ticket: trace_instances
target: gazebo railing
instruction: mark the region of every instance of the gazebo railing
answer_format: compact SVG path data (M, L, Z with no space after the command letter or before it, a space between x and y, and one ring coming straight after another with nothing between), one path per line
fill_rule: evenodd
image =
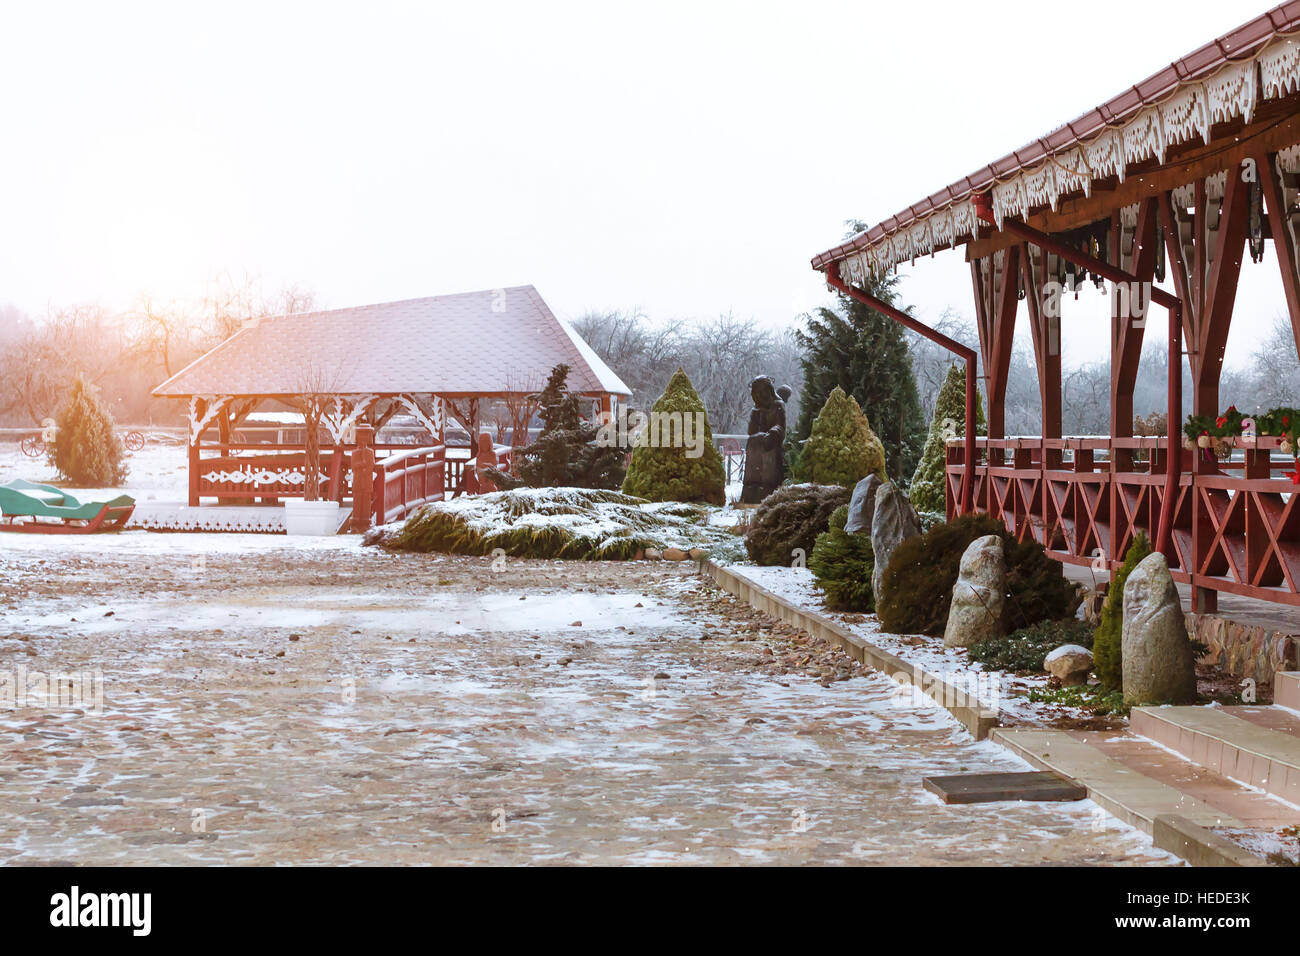
M383 524L399 520L423 504L443 499L447 482L445 446L420 447L403 453L388 456L374 465L372 503L375 523Z
M1036 539L1056 560L1106 571L1116 567L1139 530L1154 540L1164 495L1167 454L1165 437L1102 438L978 438L975 478L975 508L999 518L1021 540ZM1251 444L1241 439L1229 442L1233 458L1218 462L1206 449L1180 449L1182 470L1175 503L1171 568L1176 580L1201 588L1300 606L1300 509L1294 457L1280 453L1280 438L1260 437ZM964 468L962 443L948 444L945 487L948 515L954 515Z

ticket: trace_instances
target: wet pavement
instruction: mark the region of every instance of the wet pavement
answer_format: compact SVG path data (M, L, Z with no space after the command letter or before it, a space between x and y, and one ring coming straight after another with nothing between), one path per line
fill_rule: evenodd
M102 699L0 709L0 863L197 863L821 863L908 864L1176 862L1087 802L946 807L921 787L922 775L1025 768L994 745L974 742L943 710L919 708L891 682L732 601L683 565L512 561L494 571L488 559L387 554L350 545L307 550L230 536L135 535L92 545L0 544L0 669L10 675L61 672L102 674Z

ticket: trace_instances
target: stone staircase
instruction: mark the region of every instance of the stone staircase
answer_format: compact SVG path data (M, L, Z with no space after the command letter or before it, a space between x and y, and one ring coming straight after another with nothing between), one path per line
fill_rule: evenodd
M1055 731L1032 728L998 728L991 733L994 740L1012 749L1033 766L1062 773L1087 787L1091 798L1113 815L1158 838L1172 823L1179 828L1168 848L1192 861L1217 864L1255 861L1208 828L1269 831L1300 824L1300 672L1282 672L1274 678L1275 705L1134 707L1128 732Z
M1134 708L1131 717L1131 731L1171 750L1197 765L1300 807L1300 714L1277 706L1188 707Z

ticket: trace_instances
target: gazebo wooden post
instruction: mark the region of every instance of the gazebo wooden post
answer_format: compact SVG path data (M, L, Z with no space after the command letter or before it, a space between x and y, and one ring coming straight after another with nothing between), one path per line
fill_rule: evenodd
M356 447L352 455L353 497L353 512L351 520L351 529L357 533L363 533L371 527L374 507L373 497L375 462L373 442L375 432L370 424L358 424L356 431Z
M206 413L207 401L202 398L196 398L194 420L200 424L190 423L190 439L188 449L188 507L198 507L200 494L200 469L201 465L200 446L203 429L201 424Z

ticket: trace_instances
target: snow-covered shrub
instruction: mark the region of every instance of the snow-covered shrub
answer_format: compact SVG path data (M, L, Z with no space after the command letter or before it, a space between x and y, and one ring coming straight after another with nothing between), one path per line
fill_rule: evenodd
M736 537L725 530L707 525L708 507L674 502L652 503L617 492L599 489L557 488L522 488L476 496L466 496L426 505L412 514L400 528L387 529L368 538L368 542L405 550L476 555L489 555L499 548L511 557L629 560L644 550L705 548L715 558L729 558L739 549Z
M908 490L911 501L918 511L946 512L945 490L946 442L949 437L965 437L965 387L966 375L964 365L954 364L949 367L947 375L938 395L922 455ZM977 392L976 399L976 433L982 435L987 431L981 402Z
M1128 576L1139 563L1152 553L1151 542L1144 533L1139 532L1130 544L1120 567L1113 573L1102 609L1100 623L1095 632L1093 647L1096 673L1103 687L1109 690L1122 690L1122 649L1123 593Z

